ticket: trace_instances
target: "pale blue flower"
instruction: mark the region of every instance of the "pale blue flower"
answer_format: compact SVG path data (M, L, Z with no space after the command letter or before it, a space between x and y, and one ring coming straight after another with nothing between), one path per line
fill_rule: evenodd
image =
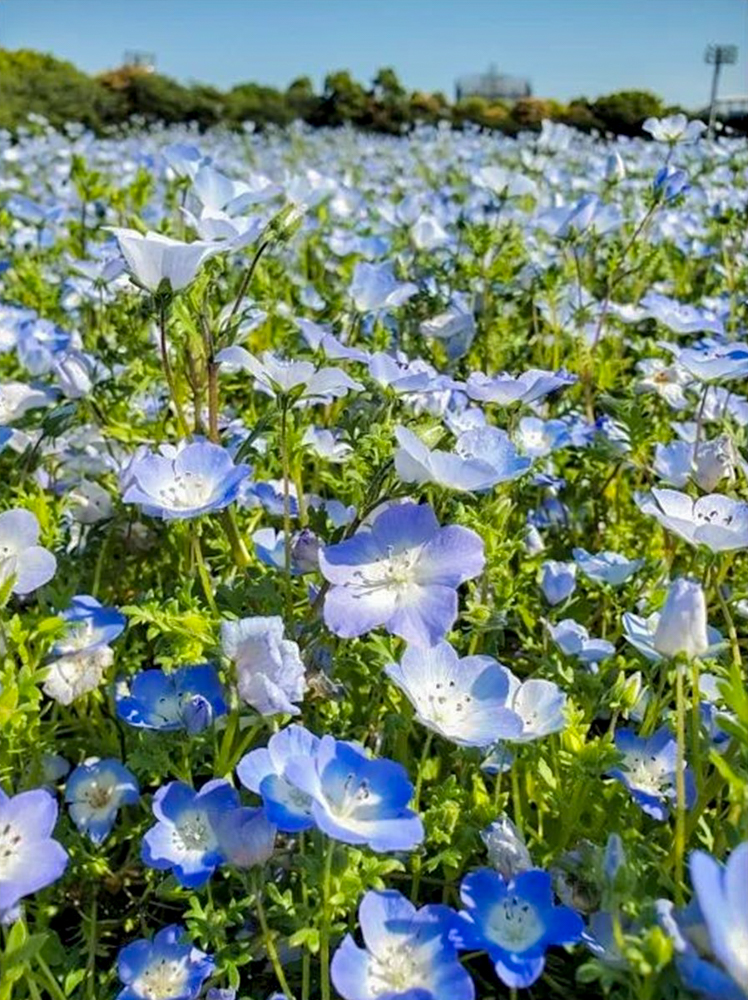
M644 565L645 559L629 559L619 553L611 551L604 551L592 554L582 547L573 548L574 562L582 574L595 582L608 584L613 587L618 587L622 585Z
M183 927L171 925L160 930L151 941L140 938L121 949L117 961L117 974L124 987L118 994L116 1000L196 1000L206 980L214 973L216 966L212 958L190 944L180 944L184 936Z
M22 508L16 508L0 513L0 587L8 586L12 593L24 596L38 589L51 580L56 571L57 563L55 556L45 548L37 544L40 531L39 524L34 514Z
M95 845L101 844L109 834L115 822L120 806L137 803L140 795L138 783L133 774L117 760L90 758L77 767L68 777L65 787L65 800L68 804L70 815L79 831L88 835Z
M564 563L553 560L548 560L541 565L541 578L540 585L544 596L550 605L555 605L561 603L568 599L576 588L576 577L577 567L576 563Z
M223 654L235 662L238 695L259 713L268 716L283 713L294 715L300 713L296 703L303 699L305 688L305 669L297 643L284 637L284 626L281 616L244 618L238 621L224 621L221 626L221 641Z
M465 431L459 435L453 452L428 448L418 436L405 427L397 426L395 432L399 447L395 454L395 468L401 480L420 484L431 482L444 487L462 491L479 492L489 490L499 483L515 480L531 467L531 459L519 456L505 431L489 426Z

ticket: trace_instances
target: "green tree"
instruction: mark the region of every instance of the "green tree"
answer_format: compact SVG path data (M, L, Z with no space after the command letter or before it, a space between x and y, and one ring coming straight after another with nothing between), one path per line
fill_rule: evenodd
M647 117L663 115L664 109L663 103L660 98L647 91L632 90L619 92L599 98L591 104L591 110L604 129L617 134L636 135L641 134L641 125Z

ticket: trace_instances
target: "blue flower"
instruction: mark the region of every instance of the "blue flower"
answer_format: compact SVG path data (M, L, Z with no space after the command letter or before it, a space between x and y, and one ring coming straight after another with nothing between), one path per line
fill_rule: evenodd
M603 639L591 638L586 628L572 619L565 619L556 625L549 624L548 629L551 637L564 655L577 658L581 662L587 664L599 663L615 653L615 645Z
M265 351L260 359L241 347L235 346L220 351L216 358L224 369L231 371L238 369L247 371L255 377L255 388L272 397L290 395L299 402L303 401L311 405L318 403L330 403L333 399L345 397L349 391L360 391L364 387L340 368L327 367L317 370L313 362L292 360L281 358L269 351Z
M417 285L409 282L398 282L395 277L392 263L386 261L379 264L374 264L360 261L356 263L350 288L350 295L358 312L376 312L400 306L418 291Z
M152 942L146 939L140 939L129 944L120 951L117 961L117 974L124 987L117 996L116 1000L196 1000L204 983L215 972L215 963L211 957L189 944L180 944L184 934L183 928L177 925L170 925L157 933Z
M133 727L167 731L186 729L193 734L209 726L215 717L226 713L227 708L216 668L208 663L204 665L182 667L170 674L155 669L143 671L134 676L129 689L126 683L120 683L116 695L116 710L119 717Z
M584 925L581 917L569 907L554 905L550 874L539 869L530 869L507 881L497 872L483 867L468 874L462 881L460 891L465 910L461 912L460 946L467 949L485 949L494 964L497 976L504 984L513 988L524 988L533 984L541 975L545 964L545 952L549 946L572 944L580 941Z
M379 626L415 645L429 646L439 641L453 625L457 615L457 587L481 573L485 561L483 543L477 533L460 526L440 527L431 506L406 503L390 507L380 514L371 526L360 530L351 539L321 549L320 561L321 572L332 585L325 598L324 619L331 632L346 638L361 635Z
M174 781L162 787L155 793L152 808L158 822L145 833L141 848L142 861L148 866L160 870L172 870L178 882L187 888L198 888L206 883L218 865L224 862L226 858L219 842L217 827L223 812L239 808L239 795L226 780L217 779L207 782L198 792L183 782Z
M61 877L67 865L68 855L62 846L51 836L58 817L58 806L52 795L45 789L34 789L9 797L0 789L0 919L9 911L14 910L19 900L45 887Z
M531 460L518 455L506 432L490 426L466 431L459 435L453 452L430 450L424 442L406 427L398 426L395 433L399 446L395 454L395 468L402 482L433 483L455 490L477 492L489 490L498 484L516 479L531 467Z
M205 441L196 441L177 450L169 446L163 446L160 454L152 453L133 459L126 474L126 487L122 501L141 505L145 514L167 520L188 519L225 508L237 498L242 481L250 474L248 465L235 465L229 452L218 445Z
M575 563L564 563L553 560L543 562L541 569L541 580L540 585L544 596L549 604L554 605L561 603L571 596L576 587L576 575L577 567Z
M650 737L639 737L631 729L619 728L615 734L615 747L624 756L621 765L611 770L609 774L620 781L630 792L634 800L646 814L659 821L667 820L668 813L668 802L675 800L676 794L675 781L677 753L676 741L667 727L662 727ZM691 772L685 766L687 805L691 805L695 796L695 788Z
M422 841L424 833L421 820L408 806L413 794L413 787L402 764L384 759L370 759L359 747L324 735L319 743L313 758L291 758L285 765L284 776L289 783L312 799L311 814L317 827L334 839L353 845L367 844L376 852L411 850Z
M443 641L430 648L408 647L399 664L391 663L384 671L406 695L416 710L416 716L422 724L458 745L486 747L501 739L520 736L523 726L521 718L506 706L510 693L509 671L489 656L471 656L460 658L448 642Z
M0 588L9 585L12 593L19 595L26 595L41 587L54 576L57 565L55 555L37 544L40 530L37 518L29 511L19 507L0 513Z
M221 641L223 653L236 664L238 694L261 715L298 714L299 710L295 702L302 701L305 690L305 668L296 642L285 638L283 621L280 616L244 618L238 621L224 621L221 626Z
M70 815L79 831L88 835L95 844L101 844L111 831L116 819L118 809L121 805L137 803L140 795L138 783L133 774L117 760L90 758L77 767L68 778L65 788L65 800L69 805Z
M266 810L260 807L239 807L217 814L214 820L214 824L220 850L226 862L237 867L249 869L257 865L263 865L273 856L277 827L268 820Z
M521 419L519 423L518 438L519 445L526 454L534 458L546 456L553 452L571 445L571 439L567 425L560 419L545 420L535 417L527 417Z
M300 725L292 724L272 736L266 747L252 750L242 758L237 767L237 775L244 786L251 791L262 796L269 821L285 832L296 832L314 827L311 796L300 790L285 777L287 763L296 758L307 761L309 769L319 745L319 738Z
M52 652L58 655L64 655L107 646L121 634L126 624L126 617L115 608L105 607L96 599L88 595L77 595L72 598L70 607L59 616L68 624L64 637L56 642Z
M676 952L676 965L687 987L713 1000L744 1000L748 995L748 952L745 947L748 931L748 911L745 905L745 889L748 884L748 842L744 842L733 850L724 866L703 851L692 852L690 859L690 869L695 895L686 910L676 910L668 900L657 900L657 911L660 922L671 938Z
M458 916L446 906L430 905L418 909L396 890L382 891L369 891L363 896L359 908L359 921L366 948L359 948L350 934L346 935L332 959L331 976L336 990L346 1000L375 1000L382 997L393 1000L473 1000L476 990L467 971L460 965L455 947L448 938Z
M578 377L563 370L556 372L535 369L531 369L517 376L503 373L490 377L481 372L472 373L467 380L467 392L471 399L481 402L493 402L503 406L519 403L529 404L538 400L558 389L575 383Z
M699 347L682 348L676 355L676 360L687 372L700 381L708 383L744 377L748 372L748 342L732 342L725 344L719 344L705 348Z
M631 560L616 552L607 551L591 554L585 548L577 547L572 552L574 561L581 573L595 582L607 584L614 587L620 586L643 566L645 559L637 559Z
M673 200L690 188L688 176L685 171L670 165L662 167L657 173L653 182L653 189L655 194L662 197L663 201L668 202Z

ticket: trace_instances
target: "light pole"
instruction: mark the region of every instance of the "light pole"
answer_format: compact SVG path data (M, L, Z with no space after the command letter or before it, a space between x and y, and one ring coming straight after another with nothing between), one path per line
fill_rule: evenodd
M718 85L721 67L725 64L734 64L737 60L737 45L726 45L710 44L706 49L704 58L706 63L714 66L711 91L708 128L708 137L713 138L716 119Z

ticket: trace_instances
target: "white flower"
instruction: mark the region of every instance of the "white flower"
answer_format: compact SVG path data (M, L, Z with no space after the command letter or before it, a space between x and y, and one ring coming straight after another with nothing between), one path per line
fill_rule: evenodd
M228 242L195 241L187 243L150 231L144 235L133 229L110 227L110 231L114 234L127 264L130 275L140 286L155 293L163 281L167 279L172 291L178 291L191 283L204 261L214 254L231 248Z
M675 657L681 655L690 659L701 656L709 649L709 639L707 633L707 616L705 595L699 583L685 579L676 579L671 584L654 636L654 646L656 651L664 656Z
M86 480L82 480L77 486L70 490L67 496L70 511L74 519L82 524L94 524L112 517L114 512L113 502L109 492L97 483Z
M43 689L47 695L65 706L99 687L103 680L105 671L113 662L113 652L109 646L104 645L59 658L50 665Z
M262 715L287 714L298 714L299 710L294 703L302 700L305 689L304 663L301 659L297 643L284 638L284 626L280 616L262 617L257 616L236 621L224 621L221 627L221 641L224 654L235 662L237 673L237 686L240 697Z

